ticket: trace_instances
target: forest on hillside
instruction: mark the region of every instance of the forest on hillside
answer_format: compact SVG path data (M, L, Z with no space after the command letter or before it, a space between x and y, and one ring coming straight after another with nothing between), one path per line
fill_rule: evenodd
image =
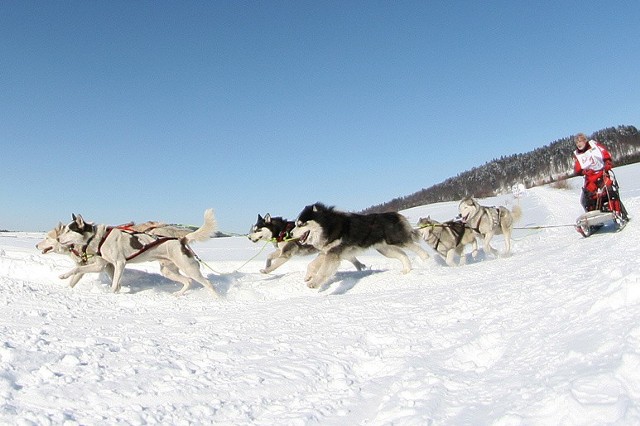
M433 203L458 200L468 196L483 198L509 192L514 185L523 184L526 188L554 182L572 176L574 160L571 154L575 148L572 135L555 141L527 153L504 156L459 174L442 182L409 195L399 197L387 202L364 209L362 213L398 211ZM611 153L616 167L640 161L640 134L636 127L626 125L599 130L588 136L604 144Z

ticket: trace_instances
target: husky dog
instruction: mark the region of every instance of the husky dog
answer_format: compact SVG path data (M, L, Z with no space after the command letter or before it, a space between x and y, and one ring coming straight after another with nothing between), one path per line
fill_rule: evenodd
M291 238L291 232L295 225L294 221L288 221L280 217L271 217L269 213L263 218L259 213L256 224L252 226L251 231L248 237L252 242L265 241L271 241L277 249L269 255L266 262L265 268L260 270L261 273L269 274L273 271L289 260L292 256L299 255L309 255L318 253L318 249L312 246L302 244L297 240ZM349 260L359 271L365 269L365 265L360 262L354 257L350 257ZM309 272L305 277L305 281L310 280Z
M62 245L58 239L65 226L60 221L57 226L45 234L45 238L36 245L36 248L42 252L42 254L53 253L68 255L79 266L100 261L95 267L101 269L94 272L100 272L104 264L106 271L110 278L113 279L113 264L105 264L95 257L75 251L72 247ZM141 224L136 224L132 222L117 226L121 229L138 233L142 232L156 236L182 238L187 235L190 231L184 228L155 221L148 221ZM77 273L72 276L69 285L72 289L76 284L83 277L84 273Z
M45 234L45 238L36 245L36 248L44 254L52 253L62 254L70 256L77 266L97 263L96 265L96 270L91 272L99 272L105 269L110 278L113 279L113 265L109 264L106 264L96 257L81 256L82 254L72 249L71 247L62 245L58 240L58 238L64 229L64 225L60 222L57 226ZM84 272L72 275L69 285L72 289L83 276Z
M483 246L485 253L491 253L497 257L498 251L491 246L490 242L494 235L504 234L505 244L505 255L509 255L511 246L511 235L514 222L520 219L522 212L519 206L515 206L512 211L503 206L495 207L490 207L482 206L474 199L470 197L465 197L459 204L459 210L462 221L477 234L483 237Z
M161 237L143 233L134 233L115 227L109 227L105 225L95 225L84 221L81 215L72 215L73 221L64 227L57 238L58 242L85 257L92 257L93 261L79 266L60 276L62 280L80 273L98 272L109 265L113 266L112 291L117 293L120 289L120 282L126 262L137 263L158 260L161 266L161 272L165 277L183 284L182 289L175 293L178 297L183 294L190 288L191 280L197 281L217 295L216 291L210 282L200 273L200 265L188 244L193 241L203 241L209 239L216 228L216 223L212 209L205 211L203 226L181 238Z
M445 258L446 262L449 266L457 266L453 259L456 254L460 257L458 265L464 264L466 260L464 253L464 246L471 243L473 250L471 255L475 258L477 255L477 244L476 237L473 231L460 221L453 220L441 223L428 217L426 218L420 218L418 222L418 229L424 240L436 251Z
M403 273L408 273L411 269L411 263L403 248L409 249L417 254L424 260L429 259L429 254L418 244L419 236L417 231L413 230L407 219L399 213L385 213L363 214L347 213L338 211L321 203L317 203L305 207L299 215L292 233L293 238L299 238L300 243L315 246L320 252L319 256L309 266L308 272L312 275L307 284L309 288L317 288L326 283L336 272L342 259L349 259L358 252L372 247L385 256L397 259L403 263Z

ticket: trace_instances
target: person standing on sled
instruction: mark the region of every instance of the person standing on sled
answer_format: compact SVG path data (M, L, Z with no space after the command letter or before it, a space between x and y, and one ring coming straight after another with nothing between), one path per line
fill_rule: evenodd
M602 207L599 203L600 194L604 193L604 200L608 200L609 204L609 209L617 215L624 222L628 221L627 213L620 199L615 178L612 178L609 172L613 166L611 156L605 146L594 140L587 140L585 133L578 133L575 137L576 149L573 154L575 159L574 170L576 176L584 175L584 183L581 198L581 203L586 213Z

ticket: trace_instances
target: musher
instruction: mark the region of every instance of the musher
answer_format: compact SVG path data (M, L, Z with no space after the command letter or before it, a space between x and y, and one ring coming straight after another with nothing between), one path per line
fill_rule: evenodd
M575 159L574 170L576 176L580 175L584 175L584 183L581 198L581 203L585 212L592 211L598 208L602 210L603 206L598 204L601 202L608 201L609 209L619 217L625 224L628 220L627 212L620 200L617 184L609 172L613 167L611 156L606 147L600 143L592 139L589 141L584 133L578 133L574 139L576 145L576 149L573 154Z

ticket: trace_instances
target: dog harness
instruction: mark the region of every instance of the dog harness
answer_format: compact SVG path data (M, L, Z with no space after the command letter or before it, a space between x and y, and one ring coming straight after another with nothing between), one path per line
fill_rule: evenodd
M71 252L75 255L80 258L83 264L86 264L91 257L96 256L101 256L101 249L104 243L112 231L115 229L128 233L131 235L138 234L144 234L155 239L147 244L142 245L138 251L130 255L125 258L126 261L133 259L147 251L167 241L179 239L175 237L156 237L147 233L132 231L129 225L121 225L123 226L107 227L105 233L99 242L95 255L88 252L91 243L95 235L91 236L80 252L79 252L72 247ZM96 227L94 224L93 228L95 231Z
M490 207L483 209L482 214L480 214L475 226L476 227L470 227L473 231L479 234L481 233L479 229L480 224L483 217L486 214L491 220L494 228L500 223L501 215L501 209L494 207ZM490 210L496 212L495 216L490 213Z
M277 235L279 236L275 238L275 242L281 242L291 240L291 232L295 226L295 222L287 222L285 228Z
M442 230L436 235L435 231L430 234L435 238L435 244L433 248L437 251L441 253L438 249L442 241L441 236L445 228L453 235L455 239L455 243L453 247L445 247L445 250L448 250L459 245L462 240L464 233L464 227L466 226L464 223L455 221L451 221L440 224L433 223L426 226L431 227L433 232L437 226Z

